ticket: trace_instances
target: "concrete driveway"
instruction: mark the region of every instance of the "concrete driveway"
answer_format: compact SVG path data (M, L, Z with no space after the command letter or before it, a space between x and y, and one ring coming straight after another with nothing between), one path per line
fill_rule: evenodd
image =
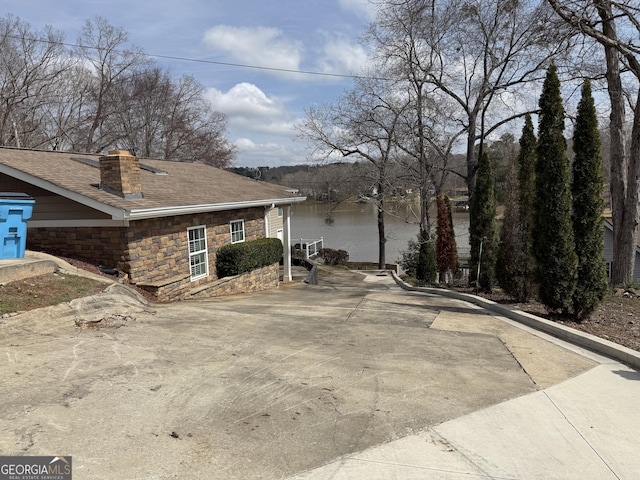
M75 479L231 479L274 479L292 476L325 465L340 457L401 438L470 413L562 382L594 367L595 361L494 317L466 302L401 290L390 277L333 270L315 286L293 281L271 292L165 305L145 305L116 287L110 293L5 319L0 322L0 376L3 380L0 414L0 452L4 455L72 455Z

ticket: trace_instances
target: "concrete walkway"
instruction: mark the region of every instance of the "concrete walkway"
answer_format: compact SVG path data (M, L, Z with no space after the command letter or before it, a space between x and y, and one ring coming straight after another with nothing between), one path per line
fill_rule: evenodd
M148 305L142 300L112 288L100 295L0 320L0 376L3 380L3 394L0 398L0 451L5 455L73 455L74 474L83 479L117 478L122 479L395 479L635 479L640 469L639 373L625 365L538 331L461 299L400 288L390 276L333 270L320 273L318 286L298 281L284 284L276 291L165 305Z
M500 337L540 387L539 391L513 399L425 429L418 433L351 455L346 455L320 468L290 477L296 480L421 479L442 480L485 479L631 480L638 478L640 470L640 372L626 365L583 348L584 344L595 345L596 349L637 363L638 353L603 340L577 337L576 344L566 342L541 331L551 331L563 338L566 334L549 326L551 322L528 315L510 311L508 316L520 322L494 314L493 319L478 315L442 313L430 328L462 332L479 332ZM541 341L552 343L594 362L593 368L557 383L571 362L544 362L544 353L532 338L524 338L531 333ZM448 296L494 307L478 297L452 294ZM429 295L440 291L433 289L408 289Z
M325 466L290 478L309 480L394 479L427 479L452 480L475 479L542 479L575 480L636 479L640 470L639 447L640 415L638 405L640 394L640 374L617 363L604 363L588 372L550 388L505 402L426 429L420 433L342 458Z

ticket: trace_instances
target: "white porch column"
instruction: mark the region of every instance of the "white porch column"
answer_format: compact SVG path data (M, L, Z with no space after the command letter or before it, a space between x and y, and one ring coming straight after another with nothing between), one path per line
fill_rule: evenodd
M292 274L291 265L292 257L291 250L290 227L291 205L286 205L282 207L283 209L283 245L284 249L283 270L283 281L292 281Z

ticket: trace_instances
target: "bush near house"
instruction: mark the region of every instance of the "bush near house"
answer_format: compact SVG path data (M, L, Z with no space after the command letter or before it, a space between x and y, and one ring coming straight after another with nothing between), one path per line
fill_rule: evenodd
M348 262L349 258L349 254L347 251L340 249L337 250L328 248L324 248L319 250L318 255L323 258L326 264L333 265L344 265Z
M279 262L283 254L283 246L280 240L276 238L262 238L252 241L227 245L220 248L217 253L216 260L216 267L218 279L219 278L237 275Z

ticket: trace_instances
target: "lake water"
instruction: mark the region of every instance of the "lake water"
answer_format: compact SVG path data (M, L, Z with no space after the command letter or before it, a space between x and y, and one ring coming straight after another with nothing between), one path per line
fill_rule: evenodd
M291 229L292 244L297 243L296 239L323 239L325 248L342 249L350 253L350 261L363 262L378 262L378 252L377 209L374 203L345 203L335 207L332 212L333 224L329 225L325 222L330 205L307 202L292 206ZM408 241L417 238L418 226L410 206L403 203L389 205L390 213L385 215L386 253L386 263L396 263L401 257L401 252L407 250ZM453 217L457 246L460 257L467 257L469 252L468 213L456 212ZM435 223L435 211L431 216Z

